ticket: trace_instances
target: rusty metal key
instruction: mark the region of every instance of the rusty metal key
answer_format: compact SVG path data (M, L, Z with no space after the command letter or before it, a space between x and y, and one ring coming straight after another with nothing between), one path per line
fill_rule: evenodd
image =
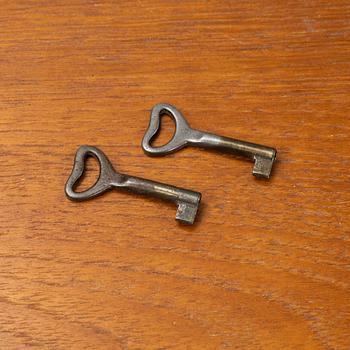
M191 128L186 120L178 109L169 104L162 103L154 106L151 112L150 123L142 141L142 147L146 154L153 156L161 156L175 152L187 146L194 146L215 149L231 153L248 158L254 162L253 175L259 177L269 178L271 173L273 164L275 160L277 152L274 148L240 140L216 135ZM156 136L160 128L160 119L163 114L167 114L174 119L176 128L174 135L168 143L159 147L153 147L151 144L152 139Z
M197 213L201 198L200 193L154 181L119 173L115 171L112 165L104 153L96 147L90 146L81 146L77 151L72 172L65 186L65 193L70 200L77 201L82 201L90 199L99 195L109 190L116 189L123 189L145 195L149 195L158 198L175 203L177 207L176 219L187 224L193 224ZM81 192L76 192L75 189L79 179L83 176L85 168L85 162L88 156L94 157L100 163L100 172L99 177L95 184L90 188Z

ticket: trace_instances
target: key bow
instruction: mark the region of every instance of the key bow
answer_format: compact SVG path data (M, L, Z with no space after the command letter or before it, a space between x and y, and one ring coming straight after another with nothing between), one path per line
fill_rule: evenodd
M98 195L106 191L111 188L111 174L113 174L114 170L112 165L107 158L104 153L95 147L83 145L84 146L80 146L76 153L72 172L67 181L65 188L65 193L69 199L77 201L81 201L89 199ZM86 190L81 192L77 192L74 190L78 181L83 177L85 170L85 165L86 159L90 156L94 157L98 162L100 167L100 171L98 179L92 187Z
M169 104L165 103L161 103L154 106L151 112L150 122L147 130L143 138L142 143L142 147L145 152L149 155L154 156L159 156L168 154L176 151L186 146L188 142L186 136L191 129L180 111L175 107ZM175 122L175 132L172 138L169 142L162 146L157 147L153 147L151 144L152 139L159 133L161 124L161 115L165 114L173 118Z

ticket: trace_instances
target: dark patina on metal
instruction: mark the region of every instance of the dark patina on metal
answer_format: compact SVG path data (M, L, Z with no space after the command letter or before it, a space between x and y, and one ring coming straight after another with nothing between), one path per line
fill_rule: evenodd
M99 195L109 190L116 189L123 189L145 195L149 195L158 198L175 203L178 207L175 219L187 224L193 224L197 213L201 198L201 193L193 191L141 178L119 173L115 171L112 165L104 153L96 147L90 146L81 146L77 151L72 172L65 186L65 193L70 200L77 201L82 201L90 199ZM77 183L84 173L85 167L85 159L90 156L94 157L100 163L100 172L99 177L95 184L87 190L80 192L75 191Z
M231 153L251 159L254 163L253 172L253 176L260 177L269 178L271 173L272 167L277 153L276 149L269 147L253 143L231 138L216 135L191 128L179 110L170 104L162 103L154 106L152 110L149 126L142 141L142 147L146 154L153 156L161 156L175 152L187 146L194 146L219 150ZM158 147L153 147L151 144L152 139L159 132L160 124L160 119L162 114L166 114L174 119L176 127L174 135L170 141L165 145Z

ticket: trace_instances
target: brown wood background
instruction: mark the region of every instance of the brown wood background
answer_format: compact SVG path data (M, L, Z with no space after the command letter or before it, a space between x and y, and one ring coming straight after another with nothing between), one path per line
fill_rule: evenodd
M350 214L350 102L350 2L337 0L196 1L4 0L0 5L0 349L121 349L125 350L178 349L350 349ZM120 171L200 191L203 195L203 205L196 226L184 227L174 221L175 207L155 200L114 192L88 202L74 204L65 198L63 187L70 172L75 152L80 144L96 145L104 151ZM156 159L145 156L140 146L152 106L159 102L170 102L182 111L193 127L276 147L279 151L279 160L270 181L256 181L251 174L252 164L227 155L189 148L171 156ZM96 166L89 162L90 182L97 173Z

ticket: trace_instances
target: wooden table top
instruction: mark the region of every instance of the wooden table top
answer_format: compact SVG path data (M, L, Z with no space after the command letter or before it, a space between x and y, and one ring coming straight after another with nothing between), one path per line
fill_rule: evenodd
M350 214L350 100L350 1L279 1L275 0L201 1L3 0L1 4L0 65L0 158L0 349L114 349L127 350L170 349L350 349ZM121 172L199 191L204 196L196 225L185 227L174 220L176 207L160 201L127 193L112 192L90 201L74 203L65 198L64 185L70 173L75 152L83 144L99 146ZM151 107L158 102L168 102L178 107L194 127L214 133L277 147L278 161L269 181L256 180L251 174L253 164L224 153L188 148L167 157L149 158L143 152L140 143L148 124ZM98 174L97 165L89 159L87 177L80 189L90 186ZM172 135L172 121L164 117L165 128L157 143L163 143Z

